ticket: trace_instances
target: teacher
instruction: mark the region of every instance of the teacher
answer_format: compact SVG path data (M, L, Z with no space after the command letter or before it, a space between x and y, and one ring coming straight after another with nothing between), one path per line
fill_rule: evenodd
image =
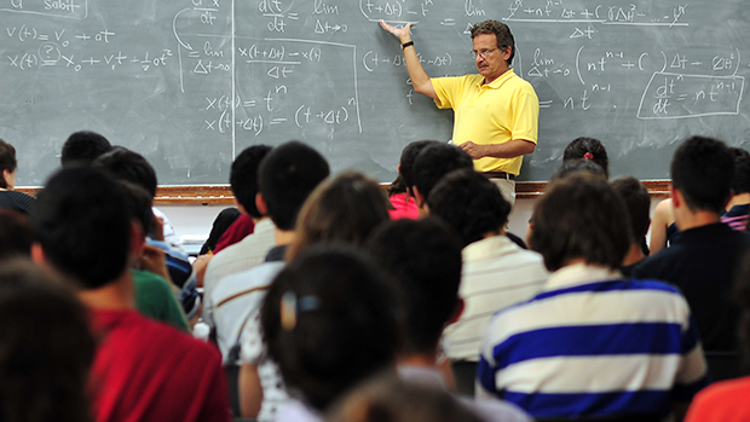
M533 153L537 142L539 109L538 98L531 84L516 75L510 67L515 53L514 38L508 26L495 20L488 20L474 25L471 29L473 44L472 52L479 73L456 77L430 78L425 72L416 53L410 30L410 22L400 29L380 20L381 27L401 40L406 66L415 91L433 98L439 108L453 108L455 117L452 141L473 158L476 170L485 174L498 186L506 199L513 205L515 198L515 179L519 175L524 155Z

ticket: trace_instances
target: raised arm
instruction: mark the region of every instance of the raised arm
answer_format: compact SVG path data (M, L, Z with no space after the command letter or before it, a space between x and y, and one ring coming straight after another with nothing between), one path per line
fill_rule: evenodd
M431 80L424 70L418 58L413 44L403 49L405 61L408 73L415 91L418 93L429 96L430 98L437 99ZM398 38L402 45L412 41L410 31L412 24L408 22L403 28L398 28L387 23L383 20L380 20L381 27Z

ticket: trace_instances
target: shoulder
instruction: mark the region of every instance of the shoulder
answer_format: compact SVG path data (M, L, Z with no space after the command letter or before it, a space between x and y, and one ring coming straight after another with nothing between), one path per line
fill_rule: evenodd
M285 262L267 262L259 265L248 270L228 275L221 280L221 283L217 284L211 294L213 302L218 305L223 300L240 292L249 292L255 289L261 290L267 288L284 266Z
M738 408L743 409L741 414L748 416L747 396L750 394L750 377L745 377L739 379L724 381L713 384L698 393L694 398L685 421L720 420L719 416L722 415L728 416L729 412L734 413L738 418L734 420L741 420L742 416L737 414ZM708 419L711 415L717 418Z

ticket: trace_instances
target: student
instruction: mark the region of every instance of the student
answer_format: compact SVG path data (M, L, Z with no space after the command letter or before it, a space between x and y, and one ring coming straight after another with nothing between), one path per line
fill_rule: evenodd
M28 258L2 262L0 266L0 343L2 347L0 354L0 413L4 422L45 421L74 422L92 422L87 386L88 376L94 357L96 343L88 327L86 309L60 281L29 262Z
M444 328L458 319L464 308L464 301L458 296L461 279L461 244L446 225L433 216L416 221L402 220L387 224L378 229L368 244L368 249L378 263L392 275L402 293L402 305L405 316L402 326L402 335L397 354L398 372L402 379L446 390L451 387L452 375L445 355L441 350L441 339ZM529 421L528 416L512 405L499 401L486 401L479 403L466 399L463 404L487 421ZM500 190L483 175L476 173L471 169L472 173L485 180L503 201Z
M738 307L729 300L743 252L750 248L750 236L745 233L734 231L725 224L721 223L720 218L730 197L734 168L734 161L731 153L722 141L704 137L690 137L675 152L671 165L672 185L671 192L676 224L681 232L679 236L670 247L642 261L634 268L633 277L663 280L675 284L681 290L691 307L706 351L736 351L736 323L739 313Z
M735 170L732 182L732 196L726 207L726 212L721 218L722 222L729 225L732 229L740 231L747 231L750 218L750 154L745 150L737 148L729 148L734 157Z
M483 334L490 316L500 309L531 297L542 289L549 275L542 258L538 253L520 248L505 235L505 227L511 207L493 183L484 176L469 169L455 171L443 178L432 190L427 202L430 214L444 220L460 236L464 266L461 278L460 294L466 306L460 317L445 329L445 335L450 343L449 356L460 379L472 379L471 384L462 386L462 391L473 392L473 381Z
M276 422L321 421L322 413L331 403L360 382L380 371L393 366L395 349L397 343L396 300L387 278L364 256L345 245L320 244L312 247L299 255L280 273L271 286L265 299L261 315L261 324L268 346L269 357L277 362L287 386L298 395L282 409L276 418Z
M358 172L347 171L330 180L324 182L310 195L299 214L296 227L297 236L287 252L288 261L292 259L304 249L318 242L342 242L357 246L363 246L374 228L389 220L387 199L377 182Z
M668 198L659 202L655 207L652 219L649 247L650 254L653 255L662 250L670 246L678 236L680 231L675 222L675 218L672 198Z
M11 145L0 139L0 209L11 209L28 215L33 207L35 199L25 193L13 191L16 181L17 162L15 148Z
M230 175L230 184L241 214L238 219L239 225L233 224L229 229L236 233L242 231L237 227L249 225L253 228L251 233L232 245L226 237L221 237L219 242L225 242L225 246L213 255L200 256L193 266L200 275L201 266L205 272L202 280L202 284L204 288L202 318L211 328L216 328L213 318L214 304L212 294L217 285L227 276L245 271L263 263L266 254L274 245L274 226L270 218L259 211L256 205L256 197L258 193L258 170L263 159L271 151L271 147L263 145L255 145L247 148L240 153L232 164ZM232 239L240 236L236 234L229 234Z
M16 211L4 209L0 209L0 259L8 258L17 255L28 257L30 256L30 252L32 240L32 234L28 220L28 216Z
M251 343L258 337L252 336L248 339L244 332L258 333L259 312L269 285L285 264L284 258L288 247L296 237L295 225L299 211L310 194L330 173L328 163L322 155L308 145L294 141L274 148L263 160L258 171L259 192L256 198L256 203L261 214L269 216L274 226L275 245L267 251L263 263L248 270L226 276L213 290L211 300L214 305L213 319L216 329L216 339L223 356L224 364L228 366L239 365L239 382L230 380L230 388L238 387L239 403L233 403L233 407L245 417L256 418L263 422L273 420L278 407L288 399L276 366L273 362L265 358L262 347L246 347L245 342Z
M473 162L471 156L456 146L448 144L438 144L425 147L419 154L415 160L412 173L413 182L412 191L419 210L419 216L426 216L428 213L426 201L430 192L437 182L452 171L464 168L474 168Z
M572 160L576 160L580 159L587 160L598 165L603 169L605 177L609 179L608 158L606 149L598 139L586 137L579 137L570 142L566 147L563 153L563 163Z
M88 308L94 335L102 340L98 346L90 378L94 420L99 421L138 421L183 422L212 420L229 421L226 386L221 369L220 356L211 346L173 328L141 316L134 310L134 293L128 265L141 248L138 225L132 224L130 206L124 194L115 182L99 170L89 167L71 167L54 174L38 196L38 206L30 218L36 242L32 246L32 257L35 262L57 272L75 284L77 296Z
M112 150L112 145L105 137L97 133L90 131L78 131L69 136L63 145L61 153L61 164L63 168L77 164L90 164L98 157Z
M404 218L417 219L419 215L418 211L411 188L414 184L412 174L414 161L421 150L430 145L438 144L438 141L425 140L409 143L402 151L398 168L398 176L392 183L388 190L389 200L394 208L388 212L393 220Z
M637 179L631 176L623 176L611 182L612 186L620 195L623 200L626 207L630 221L631 237L632 237L630 247L622 263L620 269L623 274L628 277L632 275L633 268L648 255L648 251L645 237L651 221L649 217L651 198L645 186Z
M629 223L622 200L604 179L580 173L551 184L535 208L531 248L541 253L546 267L552 272L542 292L525 302L503 309L493 316L488 325L482 348L478 374L478 396L503 398L520 406L538 420L547 418L588 419L663 420L675 409L681 413L694 394L708 383L705 359L686 301L675 287L660 282L623 279L618 269L630 245Z

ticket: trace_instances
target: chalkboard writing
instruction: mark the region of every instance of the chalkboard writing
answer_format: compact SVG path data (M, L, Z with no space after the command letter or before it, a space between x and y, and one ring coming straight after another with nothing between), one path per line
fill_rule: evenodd
M638 1L528 0L143 0L0 0L0 137L17 146L19 157L19 185L40 185L58 165L60 147L70 132L85 129L101 132L113 142L141 152L156 167L161 185L192 185L226 183L232 159L245 147L260 143L275 145L295 138L310 144L328 157L334 169L357 168L385 182L394 179L400 150L409 142L421 139L449 140L451 133L453 112L437 110L429 98L413 93L397 40L378 26L380 18L397 25L414 23L413 38L423 66L430 76L460 75L476 71L471 54L470 25L485 19L497 19L509 24L516 38L515 72L533 84L540 99L540 131L537 152L526 158L520 180L546 180L558 165L565 145L576 136L599 137L608 149L613 174L634 174L644 179L668 179L668 162L679 141L692 134L715 136L735 146L750 143L750 112L743 100L750 59L746 34L750 33L749 0L689 3L685 0Z

